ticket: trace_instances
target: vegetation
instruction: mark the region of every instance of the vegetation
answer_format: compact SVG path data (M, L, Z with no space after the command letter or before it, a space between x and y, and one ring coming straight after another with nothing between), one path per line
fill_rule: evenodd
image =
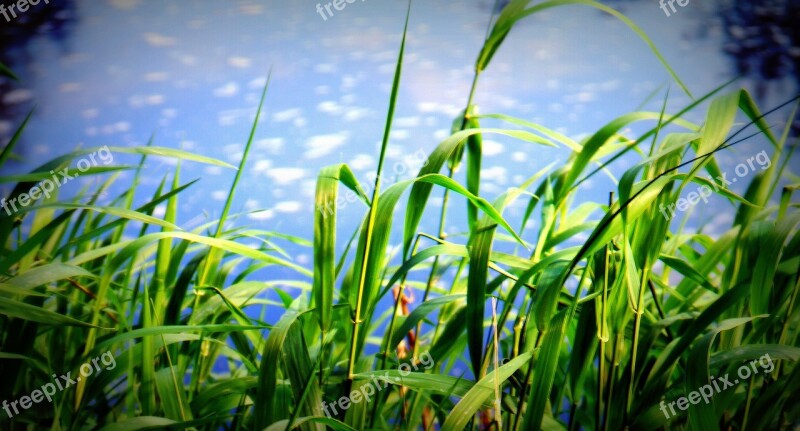
M0 413L2 429L71 430L206 429L210 430L355 429L789 429L800 424L800 381L797 298L800 287L800 213L794 195L799 181L788 169L794 147L788 143L788 128L774 130L746 91L728 91L725 84L676 113L638 111L615 119L580 142L538 124L500 114L478 115L472 100L481 75L516 23L528 16L561 5L586 5L614 15L649 46L682 89L689 93L640 28L616 11L591 0L554 0L530 5L530 0L512 0L493 21L476 63L474 84L462 115L454 121L453 134L437 145L416 178L382 188L381 173L402 73L405 33L400 48L374 189L367 196L346 164L325 167L318 176L316 196L316 210L313 242L242 225L229 210L257 130L255 123L221 217L189 232L175 225L180 195L195 183L181 181L180 165L141 206L137 184L147 157L170 156L187 163L227 164L185 152L153 146L109 149L141 155L139 166L94 167L82 175L102 175L106 182L67 203L53 196L10 216L0 213L0 399L11 402L68 372L110 351L117 363L9 419ZM716 183L713 190L730 202L736 216L727 231L716 237L686 230L685 223L667 221L658 208L675 203L685 189L713 185L700 174L723 175L715 156L756 132L772 145L771 167L754 175L743 197ZM480 193L482 137L503 134L524 143L565 148L570 158L562 165L551 164L516 187L490 199ZM772 373L760 373L668 419L660 410L661 401L673 401L767 354L776 365ZM575 203L578 188L622 157L642 158L621 176L616 192L595 202ZM336 204L341 184L364 201L364 220L338 255ZM16 183L9 201L95 148L57 158L24 175L0 177L3 183ZM466 207L470 229L462 235L446 237L447 208ZM96 200L128 168L135 173L130 189L103 207ZM376 391L370 400L355 401L327 417L327 406L369 385ZM286 244L313 249L313 269L294 264L283 250ZM504 210L517 200L527 204L523 224L517 230L504 219ZM285 280L255 280L272 267L297 273ZM8 160L26 126L27 118L0 156L0 167ZM439 232L419 231L424 215L440 218ZM686 120L684 114L709 104L701 126ZM434 188L445 195L438 213L429 204ZM625 134L634 123L650 129L638 137ZM393 232L403 235L399 248L388 249ZM464 166L466 184L457 183L454 173ZM746 125L734 130L737 114L746 119ZM157 206L167 207L162 217L153 217ZM469 367L470 373L455 375L456 367ZM281 301L264 299L269 290ZM266 310L284 310L277 319ZM404 213L400 229L394 213ZM419 366L432 357L432 368Z

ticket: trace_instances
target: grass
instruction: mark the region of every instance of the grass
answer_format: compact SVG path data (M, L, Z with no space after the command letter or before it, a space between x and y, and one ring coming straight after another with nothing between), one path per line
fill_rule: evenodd
M612 120L580 142L541 125L502 114L477 115L472 101L482 73L520 19L563 4L593 7L614 16L648 44L684 92L686 88L642 30L615 10L590 0L554 0L531 5L529 0L512 0L493 21L477 59L472 89L450 136L438 144L416 177L384 188L380 176L402 76L405 33L401 42L372 197L364 192L346 163L321 169L317 185L314 241L241 225L229 209L257 130L255 123L220 218L187 232L176 226L178 199L196 181L182 182L179 167L164 177L153 196L140 196L139 181L146 158L165 155L186 163L230 165L186 152L154 146L110 149L142 156L139 165L90 170L107 181L72 200L46 199L12 216L0 212L0 400L16 401L64 372L77 375L80 365L112 352L117 364L8 419L0 412L1 429L102 430L176 429L241 430L326 429L564 429L795 429L800 423L800 381L797 298L800 287L800 215L794 194L800 184L789 168L793 150L788 128L772 130L775 109L763 114L745 90L730 90L728 82L676 113L637 111ZM742 197L718 183L714 187L736 213L726 232L714 237L665 219L659 210L699 187L722 174L716 155L758 133L771 145L771 167L754 175ZM562 148L569 153L566 163L549 165L516 187L492 197L480 194L482 137L498 133L525 143ZM661 406L766 357L775 366L667 419ZM338 256L336 204L341 183L364 201L364 220ZM639 156L640 161L621 176L614 192L593 202L575 202L582 183L614 168L618 158ZM0 176L2 182L15 184L10 200L93 149L63 155L23 176ZM324 406L377 383L377 376L388 377L389 386L327 418ZM97 205L97 197L117 181L120 170L133 171L132 183L107 206ZM468 215L468 232L449 239L447 210L462 204ZM282 248L288 245L313 249L313 268L296 265ZM508 223L503 212L517 201L526 207L520 230ZM0 155L0 167L7 162L27 126L27 118ZM295 274L284 280L260 277L276 266ZM695 125L684 117L707 104L704 123ZM419 230L423 217L439 218L435 234ZM393 232L403 235L398 253L387 255ZM438 214L428 202L435 189L444 195ZM627 136L632 125L649 130L639 136ZM466 173L465 185L454 179L463 163ZM796 115L797 97L784 104ZM431 369L419 367L423 358L433 358ZM167 208L162 217L153 216L158 205ZM281 316L266 316L267 310L283 310ZM265 292L273 292L280 301L265 299ZM268 82L258 109L266 103Z

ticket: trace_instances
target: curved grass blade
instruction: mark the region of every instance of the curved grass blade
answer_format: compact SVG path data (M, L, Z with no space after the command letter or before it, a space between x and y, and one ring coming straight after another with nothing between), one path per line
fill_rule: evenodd
M502 366L494 372L489 373L472 387L450 413L440 429L443 431L460 431L466 429L467 425L471 420L474 415L484 404L489 398L494 396L496 386L500 386L516 371L531 360L532 352L526 352L513 359Z

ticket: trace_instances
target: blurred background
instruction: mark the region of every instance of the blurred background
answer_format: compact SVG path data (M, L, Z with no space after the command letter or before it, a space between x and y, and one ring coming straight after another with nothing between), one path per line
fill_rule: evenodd
M154 145L188 150L237 165L241 157L268 72L272 67L272 80L253 149L233 209L244 214L235 222L312 239L313 201L317 170L326 165L348 162L360 180L370 182L376 162L406 7L405 0L359 0L330 15L318 12L318 1L82 0L49 0L9 20L0 15L0 60L21 77L18 82L0 77L0 144L4 146L30 109L36 108L14 159L1 175L27 172L54 157L80 147L145 145L153 135ZM646 45L620 21L589 7L565 7L534 16L515 28L482 78L475 101L483 113L502 113L537 122L574 138L585 137L619 115L638 109L659 110L669 88L668 110L674 113L692 100L670 78ZM656 0L603 1L627 15L648 34L696 98L738 75L765 111L800 91L800 0L766 1L758 0L692 1L667 15ZM413 5L398 108L387 161L387 175L392 181L414 177L420 165L419 154L426 154L450 133L451 122L465 106L475 61L492 12L506 2L490 0L424 0ZM490 199L554 161L565 161L568 155L563 149L547 149L489 136L485 139L482 194ZM201 180L182 194L178 225L187 230L218 218L235 171L189 163L182 166L181 181ZM697 205L691 221L712 234L733 219L733 206L721 200L716 205ZM614 165L611 176L595 178L581 188L583 199L604 202L618 177L637 160L625 158ZM173 167L168 160L149 159L138 198L144 201ZM723 172L768 146L756 137L719 157ZM363 204L354 203L341 210L342 228L347 238L364 214ZM455 202L453 235L466 224L462 201ZM101 203L108 203L133 177L127 171ZM66 196L99 179L86 177L61 190ZM310 267L310 249L300 247L292 253L297 262ZM522 200L506 214L512 221L524 211ZM114 163L136 165L138 158L119 155ZM787 115L770 117L778 132ZM701 108L687 118L701 123L705 109ZM0 186L3 197L11 191L9 183Z

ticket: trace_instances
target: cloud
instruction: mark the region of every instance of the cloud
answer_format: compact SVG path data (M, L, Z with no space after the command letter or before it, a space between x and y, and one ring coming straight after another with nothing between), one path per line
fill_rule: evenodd
M356 121L360 119L368 116L370 112L368 109L364 108L347 108L343 118L347 121Z
M306 171L300 168L280 167L269 170L267 174L273 181L279 185L287 185L300 180L306 175Z
M262 210L252 213L248 214L247 217L249 219L259 221L268 220L274 217L274 211L272 210Z
M166 101L166 97L161 94L153 94L149 95L134 95L129 98L128 102L131 107L139 108L147 105L152 106L161 105Z
M267 138L265 139L258 140L254 142L255 148L261 150L270 152L274 154L280 152L285 144L285 140L282 138Z
M131 126L129 122L120 121L120 122L115 123L104 126L103 125L102 132L108 135L116 133L126 132L130 130Z
M263 5L255 4L246 4L239 7L240 12L245 15L258 15L263 13L264 9Z
M268 171L272 166L272 162L270 160L264 159L266 160L260 160L256 162L252 169L254 173L260 174L264 174L266 175Z
M224 85L214 90L213 93L215 97L232 97L239 93L239 87L237 83L233 82L229 82Z
M143 33L144 40L150 45L156 47L161 47L174 46L177 41L175 38L170 37L151 32Z
M138 0L110 0L110 4L116 9L129 10L134 9L141 2Z
M454 105L450 104L443 104L435 102L420 102L417 106L418 111L424 113L436 113L443 114L450 117L454 117L460 114L462 109Z
M317 64L314 69L316 73L333 73L337 71L337 69L335 65L327 63L320 63L322 64Z
M278 122L284 122L292 120L296 118L302 114L302 110L299 108L294 108L282 111L274 113L272 117L273 121Z
M322 112L334 115L339 115L343 110L345 108L334 101L324 101L317 104L317 109Z
M497 155L502 153L504 149L503 145L497 142L489 140L484 140L482 148L482 155L489 157Z
M149 95L145 97L145 103L148 105L159 105L164 103L165 101L165 96L160 94L152 94L154 95Z
M582 103L587 103L595 100L596 98L594 93L586 91L583 91L578 93L564 96L565 102L569 104Z
M277 204L274 208L275 211L285 213L296 213L300 211L302 207L301 203L297 201L285 201Z
M204 168L204 173L207 175L219 175L223 173L223 171L222 167L218 166L208 166Z
M347 138L347 133L343 132L338 134L318 135L310 137L305 145L307 150L303 156L307 159L313 159L323 157L329 155L332 151L341 146L342 146Z
M238 56L228 58L228 64L235 68L247 68L251 66L252 62L250 58Z
M481 179L488 181L492 181L498 184L502 185L507 182L507 171L504 167L496 166L491 168L481 169Z
M394 120L394 125L399 128L412 128L417 127L421 124L420 117L400 117Z
M397 140L404 140L408 138L409 136L409 131L404 129L393 129L391 132L391 138Z
M149 72L144 75L144 77L145 81L150 82L157 82L164 81L168 80L169 76L170 75L166 72Z
M355 170L363 170L369 168L373 166L375 162L374 158L370 155L366 154L358 154L348 163L351 168Z
M252 89L263 89L266 84L268 78L264 77L260 77L252 80L248 83L248 87Z
M6 104L16 104L24 102L29 100L33 98L33 94L32 91L25 89L17 89L9 92L4 95L3 100Z
M81 85L78 83L72 82L68 82L70 83L64 83L60 85L59 86L59 92L66 93L79 91L81 89Z

